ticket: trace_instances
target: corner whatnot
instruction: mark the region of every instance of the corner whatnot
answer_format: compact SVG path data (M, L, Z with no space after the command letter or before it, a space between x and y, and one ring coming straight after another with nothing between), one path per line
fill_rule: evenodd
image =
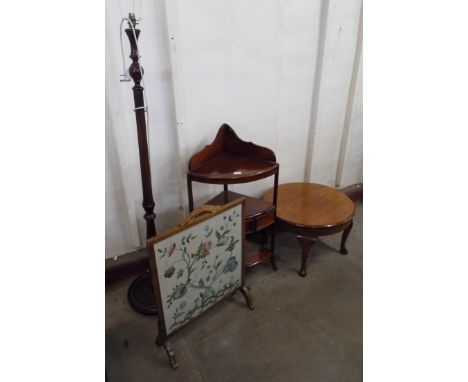
M246 235L257 233L262 233L265 243L268 233L270 238L270 248L247 241L246 246L246 255L245 268L256 266L269 260L273 269L277 270L274 254L276 209L279 171L279 165L276 161L276 156L272 150L241 139L228 124L223 124L219 129L213 142L191 157L187 174L188 198L190 212L194 207L192 182L223 185L223 191L205 203L211 205L223 205L236 199L242 197L246 199L245 206L246 214ZM227 190L230 184L246 183L259 180L274 175L274 197L272 201L266 201Z

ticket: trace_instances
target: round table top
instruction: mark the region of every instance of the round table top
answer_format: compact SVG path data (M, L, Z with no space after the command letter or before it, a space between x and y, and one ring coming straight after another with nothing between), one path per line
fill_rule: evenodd
M313 183L286 183L278 186L277 213L277 218L285 222L293 225L314 228L319 228L330 227L342 224L349 220L353 217L355 210L355 206L352 200L344 193L330 187ZM263 199L272 203L273 197L273 187L264 195Z

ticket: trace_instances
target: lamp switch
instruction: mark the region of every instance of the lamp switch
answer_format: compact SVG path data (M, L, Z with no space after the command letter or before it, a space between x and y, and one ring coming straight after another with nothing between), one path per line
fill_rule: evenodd
M126 69L123 74L122 74L119 76L124 78L119 80L121 81L119 82L127 82L131 81L131 79L128 69Z

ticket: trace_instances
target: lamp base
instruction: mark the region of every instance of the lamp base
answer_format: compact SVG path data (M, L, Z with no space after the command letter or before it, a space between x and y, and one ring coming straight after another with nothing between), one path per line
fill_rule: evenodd
M150 273L147 271L136 278L131 284L128 290L128 294L127 295L129 304L136 312L147 315L157 315L157 310L153 287Z

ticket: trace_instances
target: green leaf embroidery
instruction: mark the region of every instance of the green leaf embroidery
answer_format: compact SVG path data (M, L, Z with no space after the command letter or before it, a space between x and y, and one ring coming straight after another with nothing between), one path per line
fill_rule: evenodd
M181 278L183 276L184 272L184 271L183 269L179 269L177 273L177 279Z

